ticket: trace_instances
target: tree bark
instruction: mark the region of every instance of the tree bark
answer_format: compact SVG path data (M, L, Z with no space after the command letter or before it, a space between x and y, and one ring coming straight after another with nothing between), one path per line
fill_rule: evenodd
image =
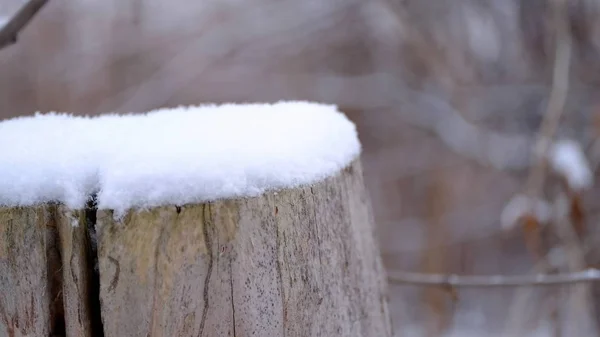
M374 226L360 167L357 161L340 174L315 185L269 193L253 198L217 201L203 204L163 207L142 211L130 211L121 220L115 220L111 211L99 211L97 224L99 249L100 291L105 336L369 336L391 336L384 272L374 234Z
M55 296L60 289L61 280L59 255L56 240L57 227L52 218L53 209L52 205L26 208L0 208L0 336L14 337L21 336L48 336L60 327L62 305L60 296Z

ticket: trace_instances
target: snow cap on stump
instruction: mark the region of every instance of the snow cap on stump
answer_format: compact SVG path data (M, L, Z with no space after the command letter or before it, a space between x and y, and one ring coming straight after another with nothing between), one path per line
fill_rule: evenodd
M225 198L255 196L268 191L314 183L335 174L352 162L361 153L355 125L332 105L293 101L270 104L238 104L210 105L162 109L138 115L107 115L96 117L77 117L66 114L51 113L13 119L0 122L0 206L28 206L45 202L61 202L72 208L83 208L90 196L96 194L99 209L112 209L119 213L131 208L145 208L166 205L181 205Z

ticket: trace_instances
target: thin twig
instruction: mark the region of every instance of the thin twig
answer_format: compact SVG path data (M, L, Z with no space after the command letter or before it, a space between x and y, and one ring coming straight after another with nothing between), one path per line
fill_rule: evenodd
M48 0L31 0L26 3L11 17L7 23L0 27L0 49L1 49L16 42L18 35L31 20L40 9L45 5Z
M558 128L566 103L569 84L569 76L571 53L571 33L569 29L566 0L548 0L552 10L552 22L555 29L555 55L553 69L552 87L548 104L533 150L530 172L526 184L526 194L533 200L537 200L543 188L547 169L547 158L551 142ZM525 320L529 317L528 306L533 294L531 290L522 289L518 291L509 310L509 315L505 329L505 335L522 335L522 331ZM546 258L538 262L537 272L545 272ZM557 277L562 274L552 276Z
M571 223L570 214L571 209L569 197L563 191L556 197L555 204L558 215L555 223L556 231L559 237L567 255L567 267L570 272L584 269L586 264L585 259L585 251L581 242ZM572 289L567 299L566 313L571 316L570 318L577 321L571 322L570 327L576 329L573 333L581 335L582 331L585 334L598 330L595 323L595 311L594 304L589 300L592 298L590 284L580 284Z
M600 281L600 270L594 269L587 270L573 273L555 274L519 275L511 276L500 275L482 276L427 274L420 273L392 271L388 272L388 279L390 283L397 284L405 284L421 286L462 287L511 287L534 286L542 286L565 285L569 284Z
M532 166L526 187L528 195L532 197L537 197L541 190L545 179L546 171L546 160L551 141L557 131L566 103L569 85L569 76L571 53L571 34L569 30L567 12L567 5L565 0L555 0L551 2L553 9L553 21L556 32L556 37L555 42L556 46L553 70L552 87L547 109L542 121L534 149L534 153Z

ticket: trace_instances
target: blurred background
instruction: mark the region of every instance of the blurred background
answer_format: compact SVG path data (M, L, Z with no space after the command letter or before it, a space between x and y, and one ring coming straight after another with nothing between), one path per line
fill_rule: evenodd
M522 228L501 223L501 214L513 195L522 192L528 176L531 150L550 98L557 38L550 0L243 0L50 0L21 33L17 43L0 50L0 119L51 111L90 114L113 112L141 112L162 107L203 103L300 100L334 103L357 124L364 149L362 158L386 268L392 274L399 271L469 275L517 275L531 273L539 258L531 251L531 240L543 242L543 253L553 272L568 270L564 250L539 222ZM600 303L600 290L591 284L544 287L461 287L453 289L406 284L391 280L389 294L396 336L597 336L595 306ZM573 0L565 11L570 39L570 72L564 80L568 85L568 97L557 135L575 140L593 163L597 162L597 86L600 79L600 0ZM583 267L600 265L600 254L594 249L600 197L598 189L589 188L571 200L586 230L578 232L586 245ZM0 23L22 5L26 0L0 0ZM551 178L545 193L555 190L557 179Z

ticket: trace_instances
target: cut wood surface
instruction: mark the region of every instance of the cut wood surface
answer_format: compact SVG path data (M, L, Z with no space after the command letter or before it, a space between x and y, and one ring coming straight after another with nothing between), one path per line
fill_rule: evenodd
M121 220L115 221L112 212L99 211L97 223L99 246L100 292L105 336L345 336L391 336L384 272L374 236L374 225L363 182L360 164L356 161L339 175L312 186L269 193L253 198L217 201L204 204L162 207L144 211L130 211Z
M323 336L392 337L387 295L387 285L374 230L373 219L364 184L360 162L356 161L337 175L313 185L267 193L257 197L215 201L201 204L159 207L145 210L130 210L119 220L110 210L71 210L61 205L45 205L30 207L0 208L0 336L105 336L109 337L136 336ZM97 252L92 231L97 230Z

